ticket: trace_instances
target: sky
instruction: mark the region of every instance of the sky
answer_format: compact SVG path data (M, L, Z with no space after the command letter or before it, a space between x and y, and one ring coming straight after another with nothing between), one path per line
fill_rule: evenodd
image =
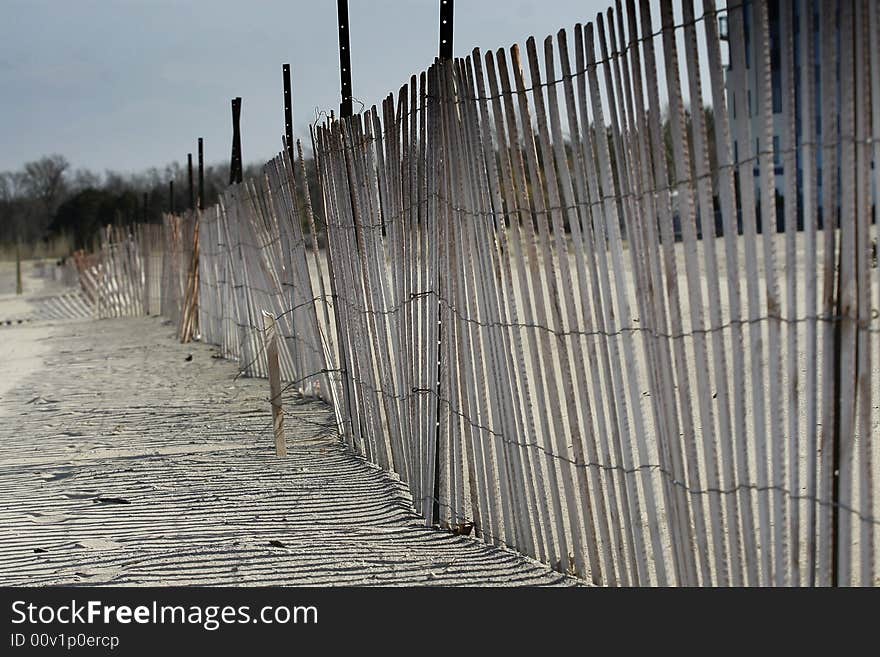
M338 110L339 96L336 2L331 0L0 0L0 170L12 170L47 153L62 153L78 169L134 171L185 161L187 152L195 152L197 137L204 136L206 162L228 161L231 145L231 97L242 96L242 146L245 163L265 161L280 150L283 125L281 66L289 62L292 68L295 133L305 139L318 111ZM349 0L353 87L353 95L370 107L431 63L438 48L438 0ZM460 0L456 5L454 45L456 55L468 54L473 47L496 48L555 33L560 28L591 20L610 5L612 0Z

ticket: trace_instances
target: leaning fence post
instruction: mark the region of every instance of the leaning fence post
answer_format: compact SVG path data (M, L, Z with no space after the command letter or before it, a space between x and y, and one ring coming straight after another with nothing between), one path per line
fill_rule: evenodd
M262 313L264 321L264 340L268 366L268 374L269 378L275 442L277 456L282 457L287 455L284 433L283 412L281 397L280 369L279 365L277 335L278 336L276 320L273 314L264 310Z
M242 165L241 148L240 127L241 105L241 97L232 98L231 104L232 108L232 124L233 128L232 147L229 184L238 183L242 183Z
M282 70L283 76L283 93L285 125L285 145L288 151L290 161L293 162L293 136L292 113L292 100L291 87L290 64L283 64Z

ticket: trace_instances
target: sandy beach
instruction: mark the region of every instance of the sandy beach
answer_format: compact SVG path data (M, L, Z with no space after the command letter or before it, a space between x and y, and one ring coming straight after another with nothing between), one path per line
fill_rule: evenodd
M105 320L40 318L36 300L61 292L28 271L24 299L14 298L14 270L3 264L0 304L4 316L23 320L0 328L4 373L0 384L0 581L5 585L464 585L569 585L577 582L512 552L424 527L402 485L378 468L346 452L334 429L331 409L321 403L286 398L288 459L274 457L266 380L236 378L236 364L218 358L210 345L176 343L173 327L160 317Z

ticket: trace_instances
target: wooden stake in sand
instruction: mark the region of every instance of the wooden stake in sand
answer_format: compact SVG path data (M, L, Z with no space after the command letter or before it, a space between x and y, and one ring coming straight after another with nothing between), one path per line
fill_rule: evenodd
M283 414L281 399L280 371L278 354L277 327L275 316L271 313L263 310L264 326L264 336L268 365L268 376L270 384L270 389L276 452L276 456L283 457L287 455L284 435Z
M20 296L23 292L21 270L21 261L20 242L17 241L16 246L16 294Z

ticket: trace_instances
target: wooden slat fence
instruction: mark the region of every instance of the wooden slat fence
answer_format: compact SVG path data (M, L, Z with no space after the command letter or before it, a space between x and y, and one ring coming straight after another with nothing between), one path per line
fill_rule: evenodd
M106 315L125 307L157 307L189 333L217 346L249 376L267 376L263 311L276 317L281 375L288 389L329 402L349 449L401 477L427 523L513 549L601 585L876 585L878 574L880 285L876 258L880 117L880 4L877 0L698 2L619 1L596 20L539 41L436 63L360 116L315 125L311 136L321 198L310 197L301 143L292 163L287 150L265 165L262 177L229 187L218 204L192 218L166 217L164 242L148 231L107 237L98 278ZM146 283L147 263L163 272L159 290ZM729 30L728 42L719 33L720 17Z

